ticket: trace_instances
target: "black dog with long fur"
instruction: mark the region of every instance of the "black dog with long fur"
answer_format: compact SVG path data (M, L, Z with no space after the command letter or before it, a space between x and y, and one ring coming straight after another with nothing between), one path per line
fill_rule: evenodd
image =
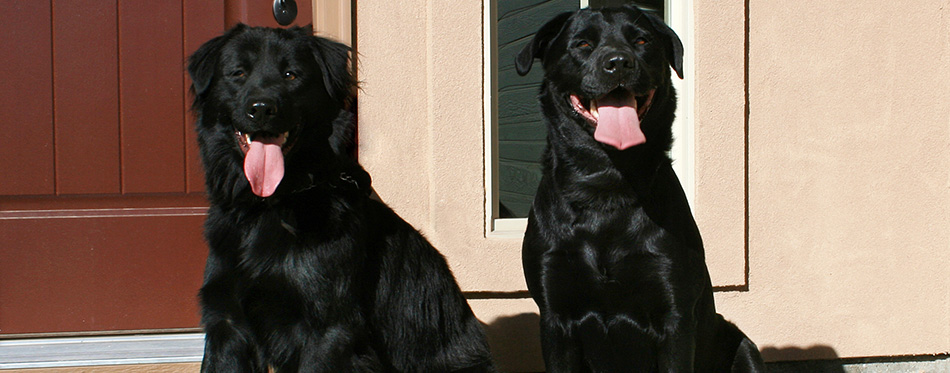
M671 82L670 66L682 77L683 46L674 32L659 19L632 6L561 14L543 26L515 59L519 74L527 74L535 58L540 60L545 71L539 100L548 129L543 176L530 214L523 249L523 262L528 288L541 310L541 340L548 372L752 372L764 370L757 348L739 329L716 313L710 279L705 265L702 241L668 154L672 141L671 127L676 101Z
M493 371L482 327L472 313L443 257L415 230L381 202L370 198L370 177L347 153L351 116L343 109L355 84L349 72L348 47L313 35L309 28L277 29L253 28L240 25L203 45L190 59L188 70L194 83L197 129L210 203L205 233L210 250L200 297L203 310L202 322L207 334L202 372L266 372L272 368L279 372L418 372Z

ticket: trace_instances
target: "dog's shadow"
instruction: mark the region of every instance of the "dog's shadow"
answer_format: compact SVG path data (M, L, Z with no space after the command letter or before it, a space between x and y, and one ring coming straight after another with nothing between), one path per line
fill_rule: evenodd
M523 313L517 315L498 318L494 322L484 325L494 358L501 372L544 372L544 367L539 337L539 326L540 316L536 313ZM766 363L769 373L794 373L803 372L826 373L845 373L844 367L836 351L830 346L817 345L805 348L797 347L784 347L780 348L769 346L761 350L763 357L771 363Z
M539 322L541 317L536 313L523 313L512 316L501 317L484 326L494 359L498 365L498 369L503 372L544 372L544 366L539 338L540 332Z
M761 350L763 358L769 361L776 361L766 365L770 373L792 373L803 372L826 373L844 373L845 369L836 351L831 346L818 345L805 348L797 347L784 347L780 348L772 347L766 347ZM806 359L806 361L794 361Z

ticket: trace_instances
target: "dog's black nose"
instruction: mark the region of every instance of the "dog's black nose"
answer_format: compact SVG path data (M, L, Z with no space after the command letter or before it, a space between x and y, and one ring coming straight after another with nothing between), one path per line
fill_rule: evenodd
M614 53L606 56L604 60L603 68L605 72L609 73L613 73L633 68L633 62L631 58L621 53Z
M272 100L262 99L264 100L253 100L246 108L246 113L250 119L256 122L263 122L272 119L276 116L278 111L276 103Z

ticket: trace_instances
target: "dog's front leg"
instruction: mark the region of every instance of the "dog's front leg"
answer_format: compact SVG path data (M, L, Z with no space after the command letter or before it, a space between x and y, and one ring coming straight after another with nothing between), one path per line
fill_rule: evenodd
M247 339L247 335L234 327L232 323L226 320L219 320L206 325L206 331L204 355L201 368L201 373L232 372L262 373L267 371L266 367L261 364L257 353Z
M337 325L326 329L322 336L312 340L304 346L300 356L299 368L291 371L300 372L379 372L383 371L379 358L363 336L355 332L363 328L345 325Z
M673 326L667 328L668 336L661 342L658 354L658 361L659 371L664 372L694 372L695 340L696 334L695 323L690 319L681 319Z
M571 326L566 324L561 320L555 317L548 316L546 312L542 312L541 319L541 342L543 355L547 372L552 373L563 373L581 372L585 371L583 364L583 358L579 347L579 343L570 331Z
M225 276L221 275L220 257L213 253L209 256L206 268L206 280L200 292L202 307L202 323L206 334L204 356L201 369L201 373L228 372L266 372L267 368L254 344L251 334L243 320L243 315L233 294L233 283Z

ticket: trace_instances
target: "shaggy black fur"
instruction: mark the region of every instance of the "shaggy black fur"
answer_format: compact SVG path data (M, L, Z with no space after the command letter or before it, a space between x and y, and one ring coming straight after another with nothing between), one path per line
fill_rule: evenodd
M349 72L348 47L313 35L310 28L274 29L239 26L208 42L190 57L188 71L194 83L197 130L210 202L205 235L210 248L200 300L207 337L202 371L207 372L366 372L414 372L493 371L485 336L442 256L415 230L384 204L370 197L370 177L347 153L351 116L343 109L355 84ZM284 174L274 192L264 198L253 192L243 167L250 141L280 142Z
M701 237L668 155L672 140L671 128L677 99L671 84L670 66L682 77L682 44L674 32L659 19L632 6L596 10L586 9L557 16L538 31L532 42L517 55L516 66L523 76L537 58L546 72L539 97L548 130L543 176L530 214L523 249L523 264L529 290L541 309L541 339L548 372L756 372L764 369L756 346L736 327L716 313ZM595 129L604 123L604 107L596 118L592 104L623 101L633 108L646 142L627 147L595 141Z

